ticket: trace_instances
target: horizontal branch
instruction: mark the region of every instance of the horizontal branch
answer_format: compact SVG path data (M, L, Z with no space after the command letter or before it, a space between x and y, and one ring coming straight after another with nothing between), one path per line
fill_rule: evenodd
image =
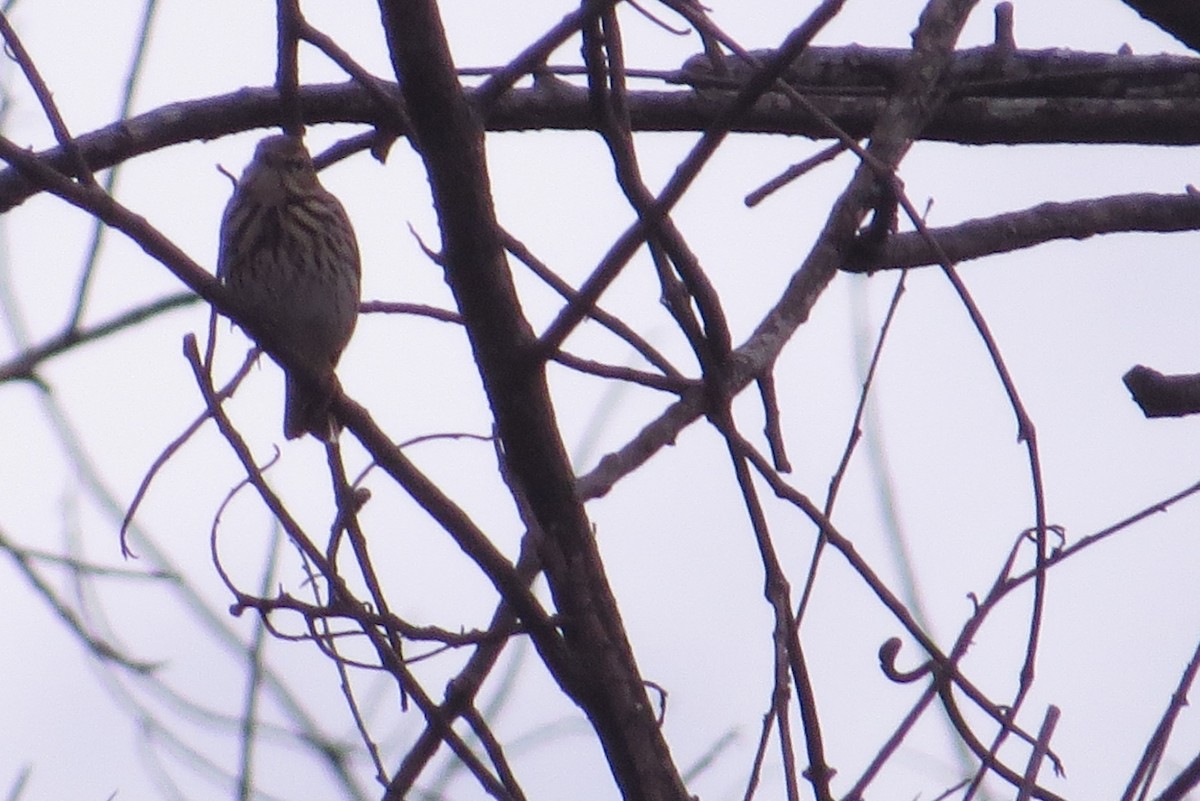
M1189 193L1175 195L1139 193L1067 202L1044 203L1025 209L929 230L939 252L955 263L991 255L1029 248L1054 240L1069 239L1082 240L1095 235L1124 232L1178 232L1200 229L1200 195ZM869 261L844 265L843 269L850 272L872 272L878 270L938 265L941 258L921 233L913 231L891 235Z
M963 64L992 64L992 79L961 66L951 73L975 77L960 79L949 100L919 135L923 139L974 144L1069 143L1119 143L1157 145L1200 145L1200 97L1185 90L1200 79L1200 58L1123 56L1065 51L1018 52L988 61L976 51L965 51L958 57ZM89 168L97 171L166 146L281 125L283 109L274 88L246 88L223 95L170 104L82 135L75 140ZM888 98L886 71L878 66L900 61L906 51L872 50L856 47L814 49L798 86L816 106L851 136L867 136ZM732 92L699 79L694 58L683 70L639 73L666 84L687 84L687 89L629 91L629 123L633 131L702 131L709 127L727 104ZM593 130L595 123L585 88L562 81L542 81L537 87L512 89L483 110L488 131ZM298 97L305 124L357 123L399 134L394 107L386 106L356 82L302 86ZM768 93L730 129L740 133L770 133L828 139L826 126L795 108L782 93ZM0 171L0 212L9 210L39 190L11 168ZM76 173L67 154L57 147L34 154L64 174ZM1031 67L1037 59L1054 61L1053 71ZM381 89L399 98L396 85L380 82ZM809 74L827 76L818 85Z
M921 133L918 139L966 144L1114 144L1181 145L1200 144L1200 98L1159 99L1062 97L968 97L949 100ZM594 126L585 89L572 87L555 90L516 89L499 100L486 121L490 131L561 130L592 130ZM633 131L705 131L730 99L725 93L665 91L631 91L627 98ZM831 138L825 124L796 109L785 96L772 93L762 98L729 128L733 133L766 133L825 139ZM824 93L808 99L852 138L867 137L887 101L885 97L851 92L844 95Z
M994 45L956 51L942 79L952 97L1039 97L1180 98L1194 97L1196 84L1200 79L1200 58L1163 54L1140 56L1124 52L1114 54L1055 49L1023 50ZM809 48L792 63L781 79L802 94L857 93L885 96L895 92L914 56L910 49L851 46ZM715 64L707 53L689 58L679 71L665 74L665 80L704 89L734 89L750 79L755 68L739 58L728 56ZM750 51L757 60L767 59L774 51Z
M1147 418L1164 417L1179 417L1200 413L1200 374L1184 374L1166 375L1144 365L1135 365L1122 378L1134 400Z

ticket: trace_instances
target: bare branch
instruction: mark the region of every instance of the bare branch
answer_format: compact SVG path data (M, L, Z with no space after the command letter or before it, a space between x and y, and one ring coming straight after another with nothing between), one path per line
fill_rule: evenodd
M503 242L491 200L482 129L458 81L435 3L384 0L380 3L391 58L397 76L403 76L403 91L428 173L442 235L442 259L451 289L463 317L513 481L527 493L531 509L545 534L539 550L557 608L567 620L562 641L570 656L546 651L544 640L533 641L560 685L587 712L610 761L614 778L626 791L648 799L680 799L688 797L652 713L583 506L574 493L574 478L557 428L542 363L532 360L535 338L521 310L504 255Z
M851 260L842 268L852 273L938 264L939 260L931 240L951 264L1032 247L1052 241L1066 239L1082 240L1096 235L1125 232L1180 232L1200 229L1200 196L1190 191L1179 195L1140 193L1064 202L1047 202L1025 209L928 230L928 236L918 232L899 233L889 236L879 251L862 260Z
M917 135L923 139L974 144L1061 143L1200 144L1200 100L1186 93L1166 98L1146 96L1146 81L1177 82L1200 58L1183 65L1158 61L1127 61L1125 68L1096 72L1097 59L1137 57L1054 51L1064 74L1085 73L1089 82L1118 87L1105 96L1045 94L956 96L950 99ZM257 87L213 97L174 103L72 138L89 170L100 170L171 145L282 125L285 117L278 92L272 87ZM825 123L797 110L784 94L771 92L722 123L730 93L707 90L629 90L627 103L632 131L702 131L717 123L739 133L770 133L821 138L830 136ZM587 89L571 86L515 88L493 95L536 65L538 56L604 3L593 0L583 16L573 15L512 72L497 73L495 88L463 89L485 111L484 124L488 131L560 130L594 130ZM395 83L372 81L370 91L357 79L348 83L299 86L298 99L303 124L356 123L404 136L403 120L395 115L401 101ZM884 107L885 100L854 87L830 83L808 97L813 105L854 138L868 135ZM12 170L0 171L0 213L16 206L40 188ZM828 70L840 64L851 74L862 57L862 48L816 49L813 70ZM35 154L68 175L81 171L60 147ZM686 69L653 73L663 81L679 84L694 80ZM310 31L313 42L323 42Z

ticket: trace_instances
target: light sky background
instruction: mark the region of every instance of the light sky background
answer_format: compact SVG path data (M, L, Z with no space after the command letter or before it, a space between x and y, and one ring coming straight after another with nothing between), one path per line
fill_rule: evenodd
M990 324L1039 432L1050 518L1077 539L1197 481L1197 420L1145 421L1119 380L1133 363L1176 372L1200 371L1192 234L1108 237L1053 245L963 265L962 274ZM644 676L669 690L665 731L683 767L731 731L733 742L690 788L705 800L740 798L769 696L770 629L760 566L721 442L701 424L589 508ZM1033 523L1026 453L982 345L942 276L914 271L877 380L873 429L850 474L835 520L893 587L900 587L868 444L883 454L932 632L947 646L971 610L967 592L985 592L1017 534ZM1198 637L1198 504L1191 500L1051 573L1040 673L1021 723L1035 731L1048 703L1064 710L1054 742L1069 774L1045 785L1073 799L1119 795ZM114 682L153 705L148 688L90 658L6 559L0 559L5 648L0 649L0 789L31 768L23 799L171 797L155 775L163 768L189 799L231 798L230 789L161 744L149 749ZM744 340L800 262L853 165L843 157L748 211L744 195L821 146L796 137L732 136L675 215L725 302L736 342ZM206 314L194 307L50 361L43 370L55 398L118 504L127 504L149 465L202 407L179 348L183 334L204 330ZM1050 201L1141 191L1178 192L1193 179L1190 148L962 147L919 143L900 170L910 195L936 226ZM607 153L595 133L521 133L489 137L489 165L501 223L569 281L578 285L632 218L615 188ZM916 696L881 677L874 652L900 630L838 556L828 555L804 632L833 763L844 791ZM838 277L781 358L777 374L795 485L819 501L844 446L857 392L857 334L876 330L896 276ZM343 384L398 440L436 432L488 433L486 406L461 331L433 321L364 316L339 371ZM148 571L150 558L122 563L114 518L70 464L37 388L13 383L0 388L0 533L27 547L59 552L69 541L94 562ZM261 0L163 1L135 111L271 83L275 71L274 4ZM438 268L423 257L407 226L436 247L437 232L419 159L400 141L383 167L363 154L321 176L349 208L364 252L364 298L452 305ZM18 2L11 19L76 134L112 122L142 3ZM164 582L109 580L87 605L89 618L196 704L235 716L244 690L243 668L213 643ZM448 628L482 626L495 603L491 588L403 494L376 476L363 518L401 615ZM260 131L141 157L122 171L117 195L203 264L215 265L218 219L231 187L216 165L240 173ZM249 637L251 616L231 620L207 550L213 514L241 474L223 441L208 427L165 468L137 518L232 631ZM591 731L531 659L498 723L530 798L616 798ZM36 197L2 218L8 287L34 343L62 327L90 231L88 218L54 198ZM314 532L326 527L330 508L320 446L281 441L281 374L267 362L241 388L230 409L262 459L283 448L271 478ZM1179 45L1114 0L1016 0L1016 38L1021 47L1183 52ZM585 471L656 415L665 399L640 388L608 393L600 382L553 367L551 377L565 439ZM478 3L455 0L441 6L460 66L502 64L572 8L571 2ZM410 454L512 554L522 530L494 476L490 445L447 440L415 447ZM95 322L181 287L165 269L110 231L85 320ZM960 776L936 715L912 737L871 795L876 798L931 797ZM999 702L1010 698L1022 654L1029 593L1018 593L990 619L964 667ZM347 744L356 742L331 667L309 645L271 642L270 663ZM664 312L643 253L602 301L682 365L692 362ZM852 0L819 43L905 46L922 3L909 0ZM377 75L391 76L373 2L304 2L306 15ZM255 587L270 526L257 502L243 493L224 514L219 542L225 566L245 588ZM713 19L748 47L774 47L812 4L710 0ZM311 757L265 743L258 777L272 798L332 798L335 791ZM628 65L672 69L700 48L693 37L672 37L625 8ZM8 138L40 149L53 142L42 114L13 65L5 64ZM801 585L814 532L795 512L773 505L770 519L795 590ZM655 134L637 138L646 180L659 187L696 137ZM420 726L416 714L396 716L393 691L364 682L390 755ZM212 760L232 765L237 739L182 722L179 729ZM586 327L567 343L573 351L621 364L632 358L622 346ZM554 298L515 266L529 318L542 327L558 309ZM1200 725L1185 709L1165 773L1200 748ZM343 81L340 71L305 47L302 80ZM227 373L245 354L245 339L222 325L220 361ZM991 6L978 7L961 45L991 40ZM464 656L451 655L419 666L435 691ZM736 405L743 432L758 437L762 415L749 395ZM781 798L777 749L772 749L759 798ZM308 134L314 151L360 129L326 125ZM468 778L449 784L449 798L479 798L482 792ZM278 581L298 590L302 576L288 551ZM4 360L15 347L9 318L0 339ZM574 39L551 61L577 62ZM365 464L361 449L346 445L353 472ZM44 568L70 598L66 576ZM359 782L375 796L364 761Z

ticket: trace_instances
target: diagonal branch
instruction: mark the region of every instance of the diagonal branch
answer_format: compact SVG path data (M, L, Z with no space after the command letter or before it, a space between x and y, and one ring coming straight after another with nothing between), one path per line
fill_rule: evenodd
M952 263L1028 248L1051 241L1065 239L1082 240L1095 235L1123 232L1179 232L1200 229L1200 195L1190 190L1184 194L1174 195L1139 193L1061 202L1043 203L1029 208L928 230L928 237L921 232L898 233L889 237L876 253L842 267L849 272L871 272L882 269L899 269L940 264L938 249Z
M503 597L513 604L549 663L563 665L563 657L558 648L558 637L544 610L504 556L461 508L413 465L362 408L339 391L333 406L375 459L436 521L477 564ZM256 325L237 297L153 226L96 186L78 184L0 136L0 157L21 171L26 178L130 237L134 242L202 298L254 336L274 359L302 373L306 365Z
M175 293L127 310L106 321L82 329L77 327L65 329L43 341L24 350L5 363L0 363L0 383L12 380L35 380L36 369L41 363L83 344L89 343L136 326L163 313L195 303L198 297L190 293Z
M458 81L437 6L430 0L381 0L380 8L393 66L403 85L404 97L426 166L441 231L442 262L464 322L490 404L508 468L544 535L538 543L540 556L562 624L569 662L549 659L536 637L534 643L559 684L586 712L608 757L615 778L627 798L684 799L688 797L652 710L599 555L588 518L574 492L574 478L558 428L546 381L544 361L531 358L536 340L520 306L505 257L503 239L495 217L483 144L483 129Z
M1200 229L1200 197L1190 191L1182 196L1144 193L1113 196L1060 203L1045 203L1022 210L928 230L928 236L918 231L890 235L879 250L867 257L841 264L841 269L855 273L941 264L936 250L940 248L951 263L1012 251L1062 239L1084 239L1094 235L1123 232L1180 232ZM675 441L679 433L699 417L703 409L701 396L696 391L686 393L619 450L605 456L591 472L579 478L579 496L590 499L604 496L619 480L642 464L661 448ZM738 378L739 389L751 380L751 368L760 360L742 362L745 371ZM748 357L754 344L753 338L738 351Z
M860 224L879 196L880 169L895 165L936 112L938 104L930 95L938 89L921 82L936 79L949 63L956 30L936 29L928 35L923 51L919 39L911 63L914 85L906 86L887 104L866 151L869 159L860 165L843 194L836 200L819 238L779 299L746 342L735 350L725 389L732 396L769 369L796 330L802 325L828 284L853 251ZM592 472L580 478L578 492L582 498L602 497L619 479L641 465L660 449L674 442L678 434L704 411L704 399L697 390L685 393L619 451L605 456ZM778 64L779 74L787 66Z

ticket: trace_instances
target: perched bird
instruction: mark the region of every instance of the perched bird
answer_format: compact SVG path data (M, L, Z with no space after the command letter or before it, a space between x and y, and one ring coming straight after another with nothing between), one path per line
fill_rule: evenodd
M341 203L320 184L310 155L300 138L277 134L259 141L252 159L237 183L222 218L217 274L242 300L254 323L289 350L317 377L317 384L302 381L286 369L285 436L291 440L309 433L328 442L339 429L328 410L336 383L334 369L355 328L360 298L361 258L352 225Z

